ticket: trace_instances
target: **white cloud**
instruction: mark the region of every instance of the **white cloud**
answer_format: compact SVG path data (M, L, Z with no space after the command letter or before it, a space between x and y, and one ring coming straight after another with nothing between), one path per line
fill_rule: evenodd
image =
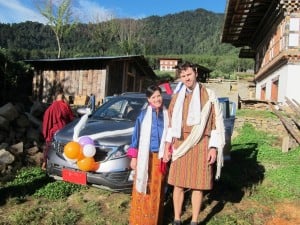
M17 23L27 21L34 21L38 22L45 23L46 20L44 18L34 7L35 6L25 6L24 1L18 0L0 0L0 22L3 23Z
M78 5L75 5L73 9L74 11L74 16L78 17L81 22L86 22L84 23L91 22L93 23L98 22L105 21L116 17L114 10L108 9L101 7L98 3L90 1L84 0L78 0Z
M47 21L40 13L34 4L34 2L40 2L37 0L0 0L0 23L18 23L28 21L34 21L42 23L46 23ZM117 10L120 14L121 9L117 8L113 9L109 9L102 6L100 4L98 1L88 0L75 0L73 6L72 4L73 16L81 22L86 23L90 22L94 23L108 20L117 17ZM53 0L53 4L59 4L59 0Z

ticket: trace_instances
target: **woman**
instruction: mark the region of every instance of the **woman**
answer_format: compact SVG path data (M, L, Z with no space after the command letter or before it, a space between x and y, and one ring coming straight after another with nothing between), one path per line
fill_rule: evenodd
M146 95L148 102L147 108L143 110L137 118L132 139L132 143L127 154L131 159L130 167L135 171L135 175L133 188L129 224L132 225L158 225L162 224L163 216L164 184L164 168L161 159L163 157L164 143L165 134L164 130L168 125L168 115L167 110L163 105L162 91L160 87L152 85L146 89Z

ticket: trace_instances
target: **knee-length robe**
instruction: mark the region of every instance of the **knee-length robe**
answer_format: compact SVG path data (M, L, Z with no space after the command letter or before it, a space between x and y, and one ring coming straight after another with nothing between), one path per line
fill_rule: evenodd
M210 114L207 121L206 127L203 134L198 144L193 147L184 155L171 163L168 178L168 182L170 185L182 187L187 188L203 190L211 190L213 185L213 165L208 165L207 159L208 153L208 145L210 137L211 130L215 128L215 113L213 105ZM192 94L186 94L183 105L182 129L181 130L182 134L180 139L175 139L173 146L176 149L185 139L191 132L192 126L187 126L186 124L188 113L189 105L191 101ZM207 91L204 86L200 85L200 96L201 110L209 98ZM169 117L171 118L176 99L178 95L175 95L172 100L169 106Z

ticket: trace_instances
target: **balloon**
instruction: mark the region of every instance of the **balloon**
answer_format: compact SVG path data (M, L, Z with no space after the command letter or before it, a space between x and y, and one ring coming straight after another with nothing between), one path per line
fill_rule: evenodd
M96 149L94 145L90 144L87 144L83 146L83 155L86 157L93 157L95 155L96 151Z
M95 162L93 166L93 169L91 170L95 171L98 170L100 166L100 162Z
M92 140L91 138L87 136L83 136L81 137L80 137L78 141L81 146L83 146L87 144L94 144L93 138Z
M77 159L72 159L68 158L63 152L63 155L66 161L67 161L72 164L76 163L77 161Z
M95 169L95 161L93 157L87 157L82 159L78 161L77 160L77 165L80 170L85 171L91 171Z
M66 144L64 148L64 152L65 156L69 159L75 159L79 156L81 149L81 145L77 142L71 141Z
M83 149L81 147L78 157L77 155L77 160L80 160L86 157L84 155L83 153Z

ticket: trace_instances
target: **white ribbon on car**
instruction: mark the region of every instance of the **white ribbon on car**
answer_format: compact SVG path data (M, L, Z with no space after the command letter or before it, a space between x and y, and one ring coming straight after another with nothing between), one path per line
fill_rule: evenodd
M85 135L94 140L101 138L112 136L131 135L134 129L133 127L131 128L119 130L109 131L94 134L90 135ZM74 141L78 141L80 137L79 136L80 131L84 128L87 122L88 118L88 117L91 113L92 112L83 115L75 126L74 128L73 139Z

